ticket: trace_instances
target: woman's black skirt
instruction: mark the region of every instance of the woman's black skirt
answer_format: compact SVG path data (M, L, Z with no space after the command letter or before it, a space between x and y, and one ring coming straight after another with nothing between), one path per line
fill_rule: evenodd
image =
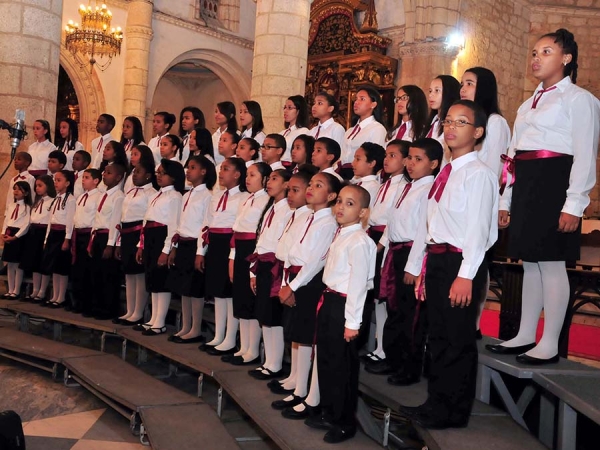
M295 292L296 306L292 307L284 306L284 328L284 332L285 338L303 345L312 345L314 341L316 326L316 308L325 286L322 281L323 269L306 285L301 287ZM290 275L291 282L296 275Z
M562 157L525 160L515 159L516 180L513 187L509 236L508 256L530 262L545 261L574 261L580 258L580 247L581 222L578 231L571 233L557 232L560 214L565 202L573 159L571 156Z
M72 257L70 248L64 251L61 248L65 239L66 234L65 230L53 230L51 229L48 235L45 248L43 253L41 269L41 273L53 274L57 274L65 276L69 275L71 271L71 261Z
M167 225L159 227L149 228L144 229L144 239L143 262L146 284L146 290L152 293L169 292L165 285L169 270L167 265L162 266L158 266L158 259L162 252L168 231Z
M235 241L234 280L232 288L233 306L233 316L239 319L250 320L255 319L255 309L256 297L252 291L250 285L250 264L247 259L254 251L256 244L256 240L240 240L236 239Z
M120 236L121 244L121 262L124 274L131 275L144 273L144 267L142 264L138 264L136 260L136 254L138 249L137 245L139 241L141 229L136 231L126 232L121 232ZM142 221L137 222L122 223L122 229L126 230L129 228L133 228L140 225Z
M283 310L288 307L283 306L277 296L270 297L273 278L272 270L274 263L262 261L257 261L256 264L256 302L255 315L261 326L273 327L278 326L282 326L282 318Z
M19 267L27 273L31 272L42 273L45 275L49 275L51 273L42 272L42 261L45 236L47 229L47 225L36 224L32 224L25 238L24 246Z
M13 241L9 242L5 242L2 254L2 261L6 263L20 263L24 246L26 239L27 233L25 235ZM14 236L19 230L19 228L13 227L7 227L6 231L10 236Z
M232 297L232 283L230 282L228 270L229 264L230 241L233 233L220 234L218 233L209 233L209 243L205 259L205 293L207 297L211 297L228 298Z
M183 241L179 240L176 252L174 264L170 267L167 279L166 286L168 290L181 296L200 298L204 298L204 274L194 269L197 246L197 240Z

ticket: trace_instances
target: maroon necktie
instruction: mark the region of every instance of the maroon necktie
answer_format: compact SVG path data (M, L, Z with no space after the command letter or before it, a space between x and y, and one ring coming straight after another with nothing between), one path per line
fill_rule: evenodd
M399 130L396 136L396 139L400 139L404 136L407 127L405 122L403 122L399 128Z
M313 222L314 218L314 213L312 213L308 221L308 226L307 226L303 235L300 241L302 244L307 234L309 229Z
M191 198L193 190L190 190L188 197L184 205L183 210L184 211L185 211L188 204Z
M435 195L436 202L439 202L445 187L450 175L452 168L449 162L441 171L436 178L432 187L428 195L428 199L430 199Z
M320 131L321 129L321 125L319 125L318 128L317 132L315 136L315 140L319 138Z
M78 205L81 206L83 201L83 206L85 207L88 197L89 196L88 193L84 193L84 194L80 199Z
M97 151L100 152L102 148L103 142L103 138L102 136L99 142L97 147Z
M103 206L105 201L109 194L105 193L101 200L101 201L98 207L98 212L101 212Z
M398 201L395 206L396 210L400 205L404 199L406 197L412 186L412 182L406 184Z
M536 93L534 97L531 109L536 109L537 105L541 98L544 93L551 91L557 88L556 86L553 86L546 89L543 89L537 92Z
M355 138L361 130L359 123L357 123L351 133L348 137L349 140L351 140Z
M377 195L375 203L379 202L383 203L385 199L388 190L391 183L391 178L388 178L388 179L380 188Z
M216 210L217 212L222 207L221 211L225 211L227 206L227 202L229 193L229 190L226 190L220 199Z
M11 216L11 220L16 220L18 217L19 208L19 204L17 203L15 208Z
M158 199L162 194L162 191L160 191L156 197L152 200L151 204L153 207L156 203Z
M431 138L433 135L434 130L436 125L438 121L438 120L437 116L436 118L432 124L428 133L426 137L429 138Z

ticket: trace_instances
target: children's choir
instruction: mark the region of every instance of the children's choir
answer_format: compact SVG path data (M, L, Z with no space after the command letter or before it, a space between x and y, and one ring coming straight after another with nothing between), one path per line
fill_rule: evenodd
M9 289L4 299L22 298L23 272L33 273L33 291L23 299L130 326L150 336L163 334L172 293L182 297L182 327L168 339L175 344L201 343L200 349L235 365L252 365L248 373L282 397L271 405L285 416L326 432L324 441L335 443L351 438L356 432L359 356L374 310L377 347L361 357L369 372L388 375L390 385L411 385L428 376L428 399L423 405L402 411L423 426L435 428L465 427L474 401L478 319L486 292L488 251L497 239L498 227L511 226L509 254L524 260L523 309L519 334L511 340L488 348L493 352L518 354L519 360L537 365L557 361L557 341L569 296L564 261L578 258L581 216L595 182L599 126L599 101L577 85L577 45L572 34L562 29L541 37L533 49L532 73L541 81L533 96L519 108L512 138L499 109L496 77L482 66L466 70L460 81L442 74L430 82L428 96L416 85L403 85L396 90L394 125L387 131L382 122L382 97L368 85L357 91L353 105L354 121L347 131L335 120L339 105L331 95L319 92L311 109L315 125L309 130L309 109L303 96L289 96L283 108L284 129L279 134L265 134L260 104L249 99L237 107L229 101L218 103L213 112L218 129L210 136L201 110L190 106L181 110L179 136L171 132L177 116L166 111L154 114L152 139L145 146L140 121L134 117L125 118L120 142L111 137L115 117L102 113L95 127L99 135L86 153L78 139L77 123L70 119L61 120L58 150L51 142L48 121L38 120L33 125L34 144L14 158L17 175L10 182L2 234ZM202 320L205 301L215 302L215 333L204 343ZM543 307L546 321L542 341L535 346L536 323ZM283 379L283 362L286 342L290 345L291 372ZM121 276L125 275L126 309L120 311ZM264 343L264 362L258 353L261 337ZM151 317L144 315L150 293ZM52 297L45 295L52 276ZM66 295L69 278L72 287L69 301Z

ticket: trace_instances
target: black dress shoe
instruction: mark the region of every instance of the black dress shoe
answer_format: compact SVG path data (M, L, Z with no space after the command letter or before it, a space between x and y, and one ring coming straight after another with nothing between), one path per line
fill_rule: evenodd
M325 435L323 439L325 442L333 444L343 442L354 437L356 433L356 427L340 427L336 426L328 431Z
M208 354L214 356L221 356L228 355L232 354L236 352L236 348L234 347L231 348L227 350L219 350L215 347L211 347L206 350L207 355Z
M243 356L234 356L229 362L232 364L237 366L250 365L260 364L260 356L248 361L244 361Z
M424 428L437 430L441 430L451 428L465 428L468 423L468 417L465 419L458 419L454 420L445 418L437 417L432 413L421 413L412 417L412 420Z
M64 307L65 302L49 302L47 306L50 309L58 309Z
M286 389L279 383L276 384L278 385L268 386L271 392L277 395L289 395L294 393L296 389Z
M390 375L387 379L387 382L392 385L399 386L408 386L420 382L420 376L411 374L399 373Z
M304 397L300 397L295 395L292 395L292 399L287 401L285 400L281 400L273 401L271 404L272 408L276 409L277 410L283 410L286 408L292 408L297 405L303 402L304 401Z
M227 354L223 356L221 356L221 360L222 362L231 363L232 360L237 357L235 354Z
M201 351L207 352L208 349L213 348L214 348L214 346L207 343L203 343L197 348Z
M409 406L399 405L398 410L405 416L410 418L418 416L422 414L426 414L430 412L434 409L430 404L426 403L418 406Z
M142 330L142 335L147 336L155 336L166 333L167 330L166 326L164 326L160 328L149 328L143 331Z
M285 408L282 412L282 417L293 420L304 420L310 417L320 416L321 412L321 408L320 405L314 406L315 407L308 405L305 401L300 402L304 407L303 411L296 411L293 407Z
M321 410L321 414L309 417L304 421L305 425L309 426L311 428L329 431L329 430L334 428L335 426L330 420L328 416Z
M174 336L172 340L173 343L182 344L196 343L200 343L204 342L205 338L200 335L195 337L185 339L178 336Z
M133 327L134 332L135 331L139 331L142 332L151 327L151 325L147 324L139 324Z
M136 321L131 321L127 319L120 319L121 323L121 325L130 326L134 326L143 324L143 318L140 319Z
M274 379L270 381L267 383L267 387L272 390L272 389L280 387L282 387L282 383L280 383L280 380ZM260 367L255 370L261 369L261 370L265 368L261 367Z
M558 354L550 358L546 359L538 358L529 356L524 353L517 356L516 361L522 364L529 365L543 365L547 364L558 363L560 359Z
M385 360L376 355L372 352L370 352L366 354L359 357L360 361L364 363L364 364L368 364L381 361Z
M117 325L121 325L124 319L117 318L113 318L112 321L112 323Z
M261 371L251 371L251 376L259 380L270 380L276 378L280 378L284 375L282 370L275 372L272 371L266 368L262 370L267 372L266 374ZM258 373L253 373L256 372Z
M527 352L536 346L535 341L534 343L513 347L507 347L500 344L488 344L485 346L487 350L493 353L500 354L505 354L509 355L514 354L516 355Z
M384 360L378 362L370 363L365 366L365 370L370 373L378 375L385 375L393 373L394 369Z

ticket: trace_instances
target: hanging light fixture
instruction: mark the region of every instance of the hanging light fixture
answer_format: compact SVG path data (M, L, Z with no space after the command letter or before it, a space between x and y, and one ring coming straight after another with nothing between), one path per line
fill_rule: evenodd
M66 33L65 44L66 49L70 51L83 67L89 65L91 73L95 64L102 72L110 65L114 56L120 53L121 45L123 38L123 33L120 27L111 28L112 13L104 3L98 7L95 0L93 7L90 1L87 7L81 3L79 13L81 17L81 25L70 19L65 28ZM109 58L103 63L98 62L96 58ZM86 61L82 58L90 58Z

